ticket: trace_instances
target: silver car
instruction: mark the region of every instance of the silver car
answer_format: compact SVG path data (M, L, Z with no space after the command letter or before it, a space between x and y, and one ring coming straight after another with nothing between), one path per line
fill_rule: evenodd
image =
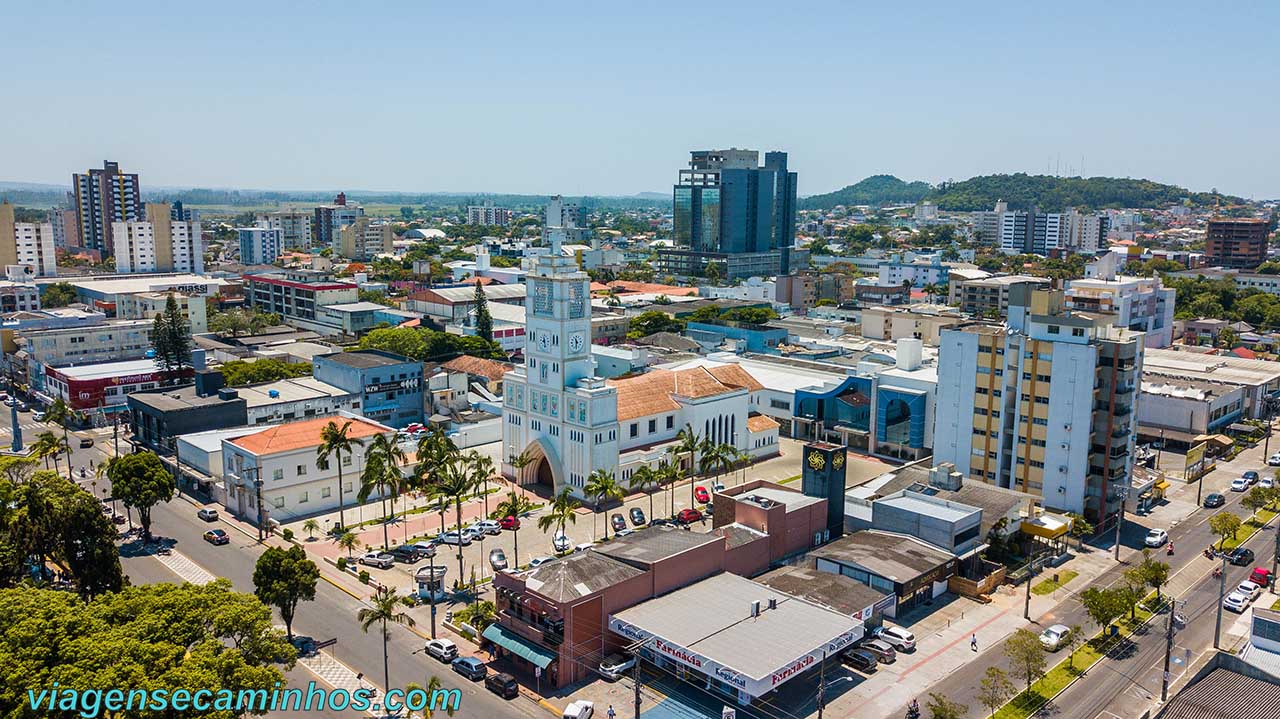
M370 552L363 555L359 558L358 563L364 565L371 566L382 569L388 569L394 565L394 556L388 553L376 552Z

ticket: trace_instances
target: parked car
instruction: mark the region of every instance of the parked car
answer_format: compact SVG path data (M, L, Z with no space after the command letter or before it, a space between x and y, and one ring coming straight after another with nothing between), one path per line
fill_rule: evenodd
M1280 466L1280 452L1276 452L1269 456L1266 463L1270 466Z
M573 550L576 553L583 552L593 548L594 544L593 542L585 542L574 545Z
M555 559L555 557L545 556L533 558L529 563L529 568L535 568L541 565L551 561Z
M616 532L623 530L627 528L626 520L621 513L613 513L610 518L612 529Z
M563 533L557 532L552 539L553 550L558 553L563 552L567 552L572 546L571 540L565 535Z
M615 538L619 538L627 536L634 534L636 530L629 528L618 530L615 534Z
M593 703L586 700L577 700L567 705L562 714L562 719L591 719L593 715Z
M1165 530L1157 528L1149 530L1144 540L1144 544L1149 547L1162 547L1169 539L1168 534Z
M710 501L710 496L705 486L696 486L694 490L694 495L697 502L705 504Z
M472 541L470 535L454 531L449 531L439 534L437 538L438 543L462 546L469 545Z
M725 489L725 485L721 482L718 481L713 483L712 488L712 492L721 492Z
M1249 486L1249 482L1242 477L1231 480L1230 490L1234 492L1243 492L1247 490Z
M207 508L203 508L197 511L197 517L206 522L212 522L217 520L219 516L217 510Z
M395 560L408 564L412 564L419 561L424 557L421 553L415 546L406 544L398 546L390 550L389 553Z
M908 652L914 651L916 647L916 639L911 632L903 628L891 625L885 625L878 628L873 632L873 636L889 644L899 651Z
M1243 547L1239 547L1228 553L1228 559L1231 564L1239 566L1244 566L1253 562L1255 557L1254 552L1250 549Z
M437 549L435 544L431 542L418 542L410 545L416 549L422 558L430 558L435 556L437 552Z
M79 447L83 449L84 448L88 448L94 446L94 440L91 438L81 438L79 442Z
M393 555L389 553L379 552L370 552L361 556L358 560L358 564L370 566L382 569L387 569L393 566L395 559Z
M896 652L893 647L883 640L877 639L863 641L859 648L860 648L876 656L877 660L881 663L889 664L896 661Z
M1275 484L1275 481L1273 477L1264 477L1259 480L1259 486L1265 488L1274 488Z
M508 562L505 554L501 548L495 548L489 551L489 562L492 568L495 572L504 570L508 568Z
M1249 470L1242 473L1242 478L1246 480L1250 485L1255 484L1259 481L1259 473L1253 470Z
M1262 591L1263 587L1251 581L1246 580L1240 583L1234 591L1247 596L1250 601L1255 600Z
M503 673L496 673L486 677L484 682L486 688L504 699L515 699L519 694L519 687L514 677L509 674Z
M425 650L427 654L443 662L451 662L458 657L458 649L455 643L448 639L430 639L426 644Z
M455 659L451 663L451 668L457 673L473 681L478 681L484 679L488 673L487 666L480 660L474 657L460 657Z
M1070 635L1070 628L1065 625L1059 624L1055 624L1044 630L1039 636L1040 642L1046 650L1052 652L1056 651L1066 644Z
M1269 587L1272 582L1272 578L1270 570L1260 567L1255 567L1249 578L1250 581L1263 587Z
M226 532L220 529L206 531L203 535L203 539L208 542L215 545L221 545L228 544L230 539Z
M698 510L693 508L685 508L680 511L677 518L680 523L687 524L701 520L703 517L702 513Z
M21 412L25 412L30 408L26 402L19 400L17 403L17 409Z
M635 657L616 653L610 655L600 662L598 669L603 676L612 681L618 680L635 665L636 661Z
M475 532L481 532L490 535L499 535L502 530L501 524L496 520L485 519L472 524L470 528Z
M859 671L869 674L877 671L878 657L865 649L851 648L842 653L841 658L844 663Z
M1222 494L1216 493L1210 493L1205 497L1203 506L1206 508L1214 508L1223 506L1225 503L1225 498Z
M1222 605L1225 609L1239 613L1243 613L1248 606L1249 602L1248 597L1238 592L1233 591L1222 600Z
M32 418L34 421L41 422L45 421L46 416L45 412L41 411L37 411L33 413Z
M502 529L514 531L520 529L521 524L519 518L511 515L509 515L497 521Z
M633 526L638 527L646 524L646 518L644 512L638 507L634 507L629 510L630 519Z

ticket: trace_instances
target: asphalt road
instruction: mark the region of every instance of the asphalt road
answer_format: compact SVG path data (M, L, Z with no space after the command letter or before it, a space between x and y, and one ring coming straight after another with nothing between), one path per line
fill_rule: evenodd
M1227 503L1224 507L1210 510L1201 508L1175 526L1167 528L1176 549L1175 556L1167 556L1161 548L1155 556L1171 566L1171 574L1194 559L1217 538L1209 531L1208 520L1212 514L1222 511L1230 511L1242 517L1250 513L1239 506L1244 493L1234 493L1227 490L1231 480L1250 468L1269 475L1275 469L1266 467L1261 445L1247 450L1231 464L1219 464L1219 468L1205 477L1204 495L1216 491L1225 495ZM939 693L959 703L968 705L977 717L982 711L977 695L981 688L981 681L988 667L997 665L1013 678L1017 675L1004 653L1001 645L988 646L970 662L928 688L927 692ZM1118 582L1130 564L1119 563L1088 585L1070 587L1071 593L1051 611L1039 617L1033 617L1034 623L1028 628L1036 632L1053 624L1080 625L1089 631L1093 624L1075 594L1092 586L1105 587ZM1147 528L1127 521L1121 530L1121 543L1124 548L1141 549ZM1185 612L1191 625L1201 620L1197 614L1193 603L1191 612ZM1094 700L1111 701L1103 686ZM1271 557L1271 552L1263 546L1263 551L1255 550L1260 560ZM1092 687L1093 680L1078 681L1076 687ZM1274 543L1274 536L1271 531L1263 532ZM1109 536L1101 540L1111 546ZM1014 680L1020 689L1022 684Z
M253 592L252 569L263 548L238 531L221 524L212 524L227 529L233 540L227 545L213 546L200 538L211 525L196 518L194 505L179 497L152 509L152 534L172 540L173 551L186 557L211 574L229 579L238 591ZM322 640L336 638L338 643L326 651L379 686L383 686L382 641L376 628L364 634L354 617L363 603L321 579L317 586L316 600L300 605L294 623L295 634ZM410 682L425 685L432 675L438 677L446 689L459 688L463 694L457 717L504 717L545 716L546 711L524 696L510 701L500 699L479 684L464 680L446 666L421 653L425 641L405 628L392 627L389 647L391 685L399 688ZM177 576L152 556L121 556L124 569L133 583L178 582ZM95 435L95 446L82 450L76 437L72 437L72 467L88 467L91 458L95 465L109 456L110 434L104 439ZM276 713L272 717L355 717L358 713L307 712L298 714ZM301 665L289 673L290 684L304 685L316 678ZM110 490L100 481L98 495ZM127 452L128 446L121 437L121 450ZM88 489L91 480L81 482Z

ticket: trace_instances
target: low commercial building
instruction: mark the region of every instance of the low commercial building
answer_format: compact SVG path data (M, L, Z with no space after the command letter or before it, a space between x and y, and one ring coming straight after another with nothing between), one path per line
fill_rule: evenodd
M156 388L164 378L152 359L142 359L86 365L55 367L48 366L44 368L44 394L52 399L61 399L78 412L96 415L108 415L124 412L128 409L126 398L133 393ZM181 381L191 376L190 369L176 374L174 380Z
M865 635L862 621L730 573L725 572L609 616L609 629L625 643L639 646L637 654L665 670L688 679L743 706L765 702L791 680L820 671L824 660L836 664L840 653Z
M331 305L358 303L358 287L354 283L331 280L325 273L298 270L280 273L252 274L243 276L246 303L252 308L267 313L277 314L292 325L329 334L333 334L331 326L321 318L321 308Z
M455 287L437 288L414 293L409 296L405 308L410 311L421 313L433 318L452 323L467 324L475 303L475 289L473 285L464 285ZM524 306L526 294L526 285L522 284L512 285L487 285L483 290L487 304L505 304Z
M861 621L867 632L882 625L886 611L891 611L896 604L896 596L874 589L867 585L845 576L801 566L783 566L756 578L758 582L783 593L795 596Z
M130 423L135 443L163 454L171 454L177 437L202 431L241 427L247 424L247 403L235 390L224 387L222 373L212 370L204 370L196 373L194 385L175 388L162 388L133 392L126 397Z
M1144 379L1141 383L1141 394L1137 405L1139 441L1164 441L1169 446L1188 447L1197 436L1217 433L1244 416L1246 400L1243 386L1167 377L1160 380Z
M357 399L351 403L352 412L357 412L372 420L397 429L423 420L423 363L397 354L377 350L359 350L317 356L313 363L313 375L315 379L354 395Z
M897 611L907 611L946 592L948 579L955 574L957 560L952 554L912 536L875 530L866 530L851 533L812 552L815 569L852 578L873 588L897 596L897 605L889 616L896 616Z
M1270 412L1270 405L1280 394L1280 363L1264 360L1243 359L1230 355L1220 355L1170 349L1147 349L1142 367L1142 382L1200 381L1238 387L1243 391L1245 400L1244 413L1249 418L1259 418Z
M753 480L715 493L713 527L719 528L733 523L769 535L764 557L770 565L818 546L829 538L826 530L828 500L810 496L764 480Z
M999 319L1007 316L1010 293L1013 287L1021 286L1037 289L1048 289L1052 282L1047 278L1024 275L1001 275L979 279L952 281L949 285L948 303L959 308L961 312L971 316L989 319Z
M200 334L208 331L206 298L173 292L143 292L122 294L118 295L115 305L115 316L121 319L143 319L153 321L155 317L165 311L169 297L173 297L183 318L189 325L190 334Z
M938 346L940 330L968 321L965 316L946 306L917 304L900 307L867 307L861 311L861 336L871 339L894 341L906 338L920 339L927 345Z
M230 292L232 285L228 280L190 273L158 273L126 275L44 278L37 280L36 285L42 289L47 285L56 282L66 282L74 288L79 301L91 306L113 312L119 295L147 292L173 292L206 298Z

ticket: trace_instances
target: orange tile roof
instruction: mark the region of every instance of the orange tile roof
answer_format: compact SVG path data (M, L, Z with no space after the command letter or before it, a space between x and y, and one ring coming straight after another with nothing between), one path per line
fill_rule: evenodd
M670 296L681 296L698 295L698 290L694 287L689 287L621 280L616 280L607 284L603 284L595 282L591 283L590 290L593 294L602 294L611 288L615 290L620 294L634 293L663 294Z
M760 432L781 427L779 422L770 417L763 415L753 415L748 418L747 423L748 432Z
M675 396L698 399L732 392L743 387L721 381L703 366L680 370L656 370L634 377L608 380L607 384L615 388L618 395L617 409L619 422L655 414L679 410L680 405Z
M442 364L442 366L453 371L482 376L492 381L501 380L504 374L512 369L513 365L497 361L466 355L462 355Z
M358 418L350 419L339 417L319 417L315 418L272 426L260 432L233 439L232 443L257 455L269 454L318 447L320 443L321 432L329 422L336 422L340 428L348 420L351 424L347 436L363 439L389 431L387 428L367 420Z
M729 364L721 366L708 368L710 373L726 386L746 388L751 392L764 390L763 385L738 364Z

